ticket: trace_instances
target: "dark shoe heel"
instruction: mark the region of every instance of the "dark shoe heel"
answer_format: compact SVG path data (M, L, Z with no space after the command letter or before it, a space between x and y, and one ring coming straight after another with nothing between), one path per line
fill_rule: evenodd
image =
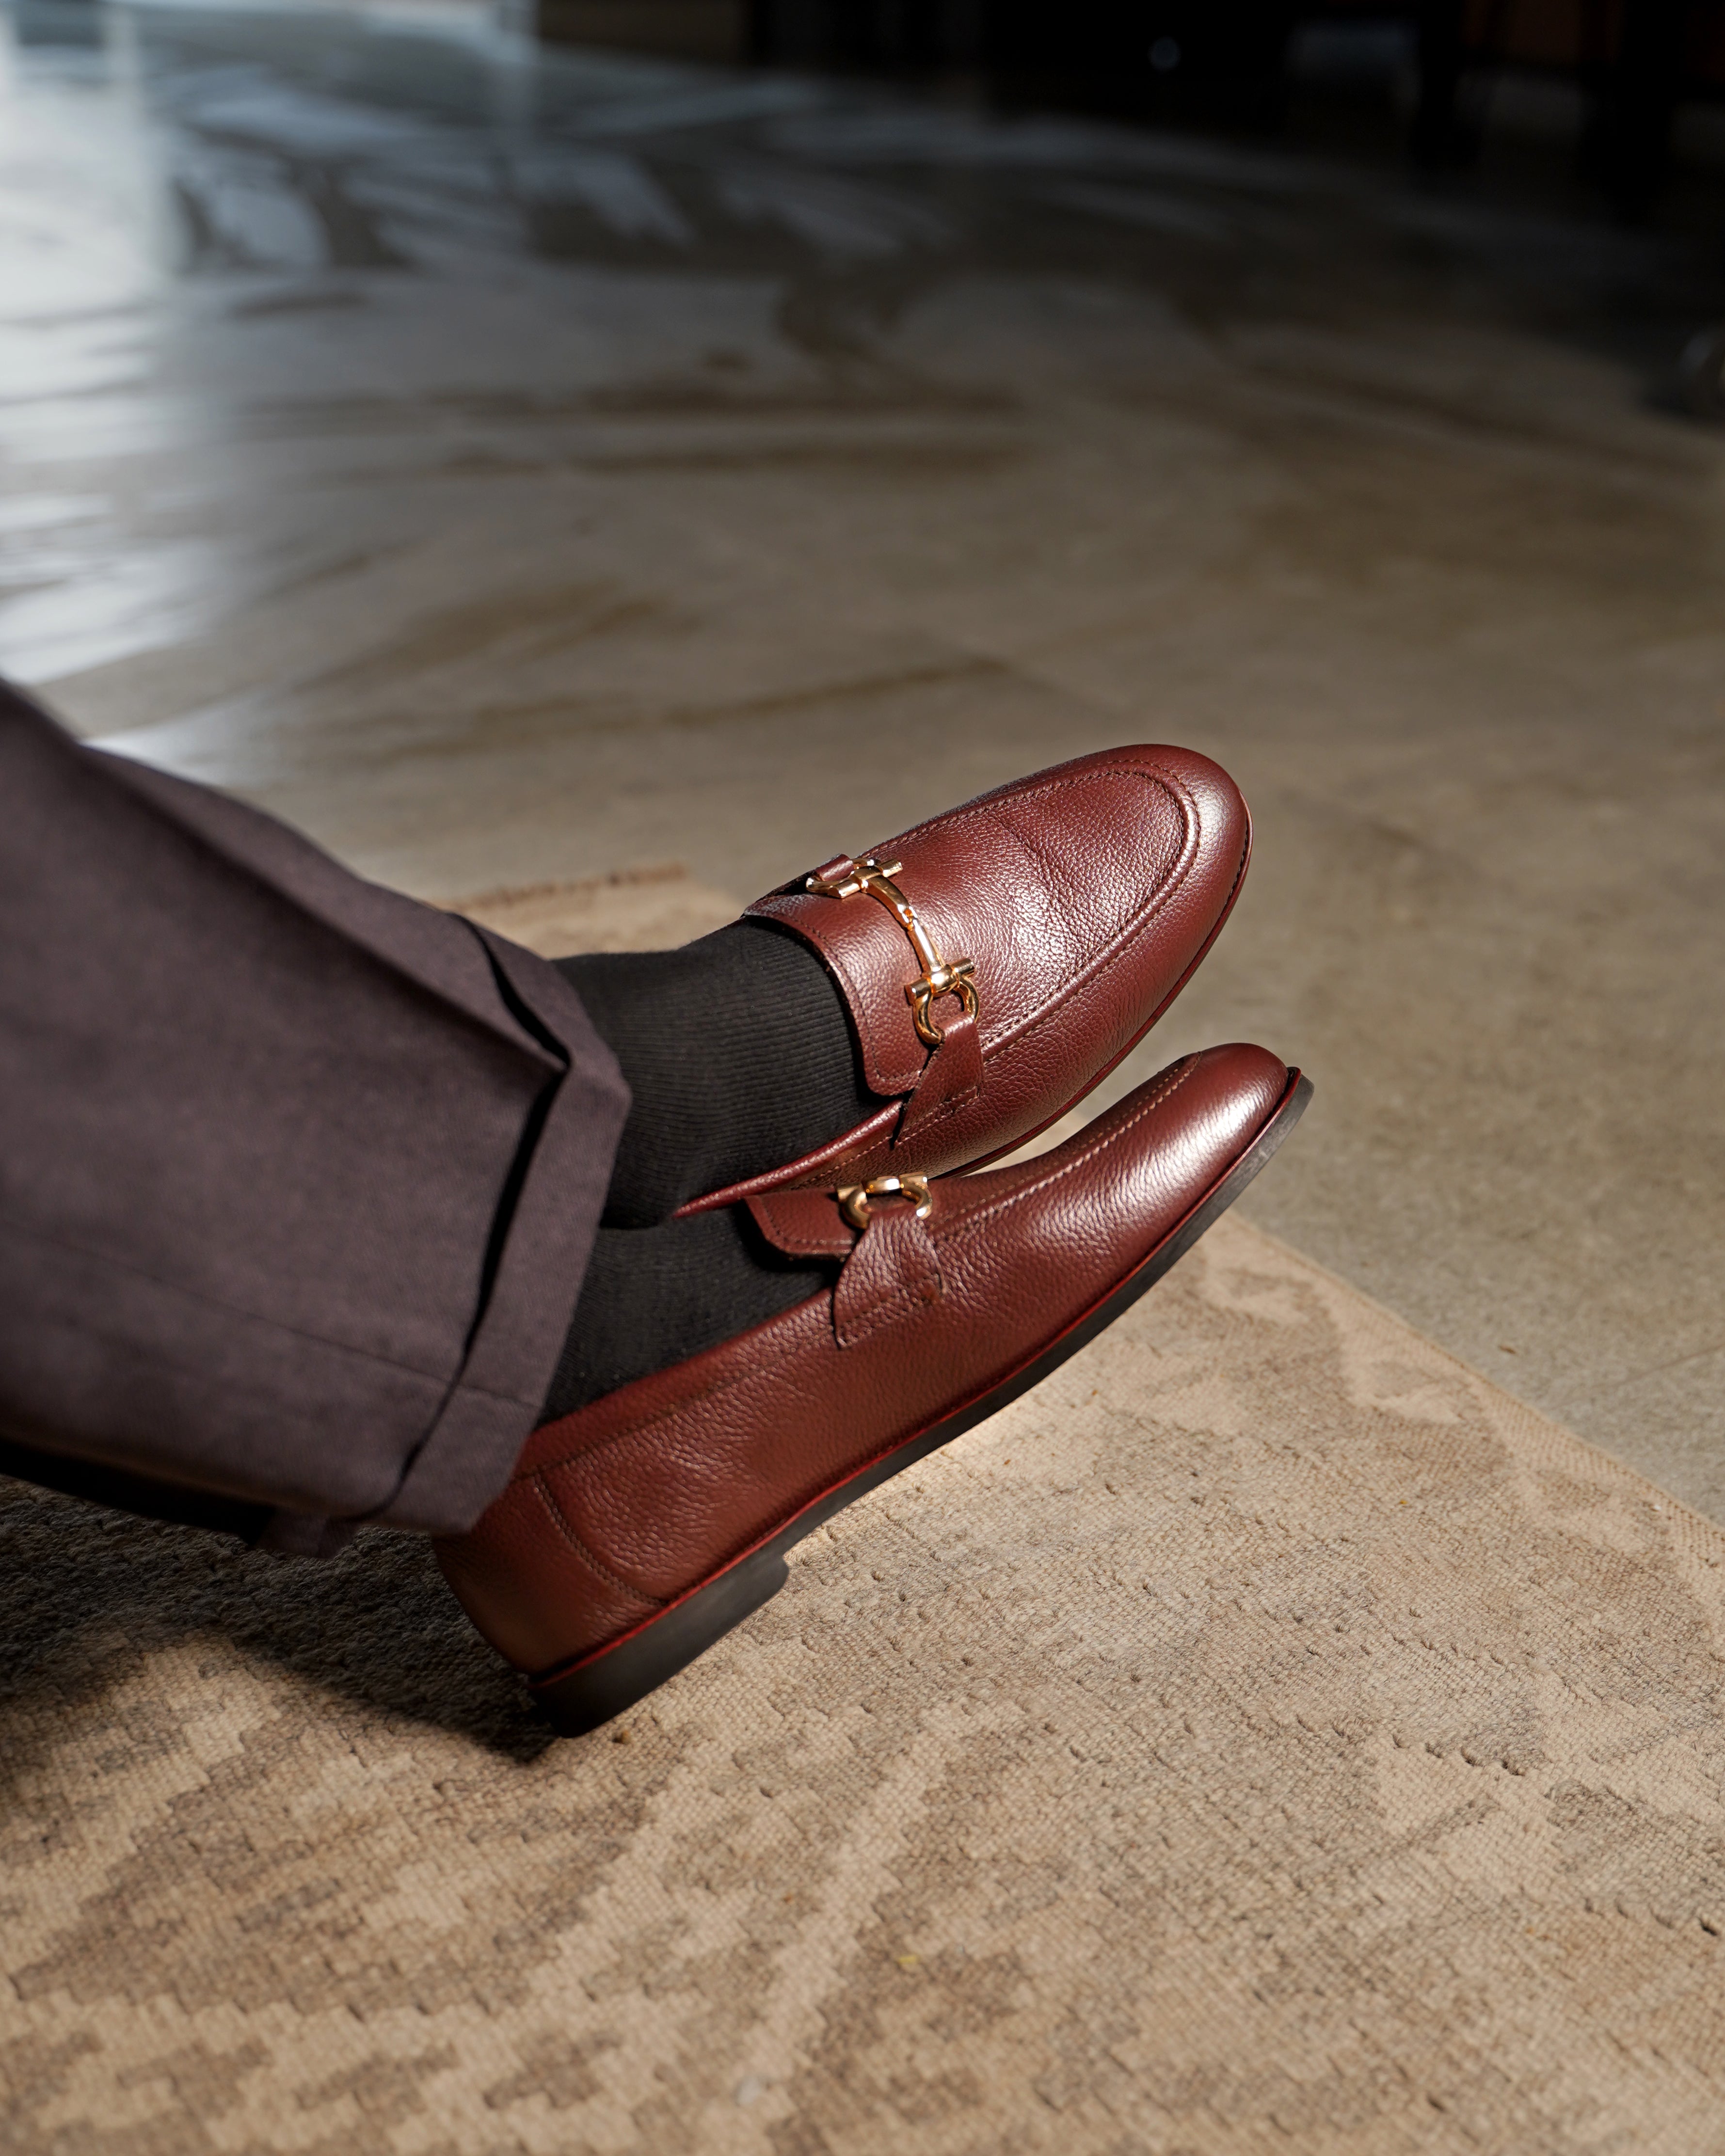
M562 1674L533 1681L532 1691L559 1735L584 1735L626 1710L669 1679L777 1594L788 1578L788 1567L780 1548L770 1543L747 1556L629 1635Z

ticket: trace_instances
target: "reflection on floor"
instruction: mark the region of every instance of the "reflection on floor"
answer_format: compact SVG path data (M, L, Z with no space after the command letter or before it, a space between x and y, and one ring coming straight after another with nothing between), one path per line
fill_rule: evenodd
M1395 171L1299 151L986 111L861 86L572 54L542 56L455 8L346 16L27 2L0 49L0 660L85 732L265 802L369 871L438 896L673 863L737 898L1008 774L1125 736L1190 741L1235 769L1258 811L1259 862L1234 924L1196 985L1120 1082L1205 1040L1260 1037L1317 1074L1318 1103L1250 1212L1536 1404L1725 1517L1721 890L1725 819L1722 440L1661 408L1657 367L1725 305L1712 241L1604 227L1549 184L1413 187Z

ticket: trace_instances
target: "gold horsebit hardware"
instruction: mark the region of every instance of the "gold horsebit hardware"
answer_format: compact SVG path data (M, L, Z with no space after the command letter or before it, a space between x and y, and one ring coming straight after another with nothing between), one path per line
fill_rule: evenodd
M865 892L884 906L906 934L922 970L922 976L905 988L917 1036L928 1048L937 1049L945 1039L944 1029L933 1023L930 1005L947 993L958 996L966 1015L975 1017L979 1005L972 959L944 960L894 879L902 872L902 862L881 864L872 854L851 865L850 874L829 882L817 874L808 876L805 887L811 894L846 900Z
M932 1210L928 1178L909 1173L902 1177L891 1175L875 1178L862 1185L841 1187L836 1194L841 1214L846 1223L860 1234L866 1229L871 1210L871 1198L899 1194L915 1205L916 1219L926 1219Z

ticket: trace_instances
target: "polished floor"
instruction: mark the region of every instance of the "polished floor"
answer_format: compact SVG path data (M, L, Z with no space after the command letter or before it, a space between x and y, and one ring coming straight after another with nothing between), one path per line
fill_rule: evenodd
M865 86L535 50L455 7L343 15L19 1L0 20L0 663L87 735L271 806L365 870L432 896L675 861L737 899L996 779L1124 737L1192 742L1236 772L1258 816L1256 868L1230 932L1136 1070L1212 1039L1257 1037L1316 1075L1315 1108L1247 1209L1497 1381L1725 1519L1725 439L1671 409L1664 389L1685 331L1725 314L1706 187L1651 232L1611 228L1532 152L1464 182L1416 187L1389 156L1197 139Z

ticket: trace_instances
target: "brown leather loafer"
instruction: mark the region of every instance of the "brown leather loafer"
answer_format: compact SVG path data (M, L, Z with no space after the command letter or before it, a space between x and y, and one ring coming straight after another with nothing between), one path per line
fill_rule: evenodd
M981 796L857 857L840 856L747 909L811 944L839 983L855 1029L866 1086L882 1098L878 1111L832 1142L777 1169L691 1201L685 1214L728 1204L771 1189L861 1182L886 1173L933 1175L993 1160L1048 1127L1096 1086L1155 1022L1199 963L1231 909L1249 862L1251 825L1245 802L1228 775L1206 757L1177 747L1117 747L1059 766Z
M533 1434L507 1487L470 1533L435 1544L444 1572L482 1635L526 1673L558 1729L577 1734L614 1716L674 1673L785 1584L785 1551L842 1507L1010 1401L1093 1337L1167 1270L1252 1179L1302 1112L1311 1085L1261 1049L1236 1045L1183 1058L1056 1150L1025 1163L947 1180L886 1178L892 1188L781 1191L750 1202L757 1223L782 1250L838 1262L834 1287L713 1349L627 1386Z

